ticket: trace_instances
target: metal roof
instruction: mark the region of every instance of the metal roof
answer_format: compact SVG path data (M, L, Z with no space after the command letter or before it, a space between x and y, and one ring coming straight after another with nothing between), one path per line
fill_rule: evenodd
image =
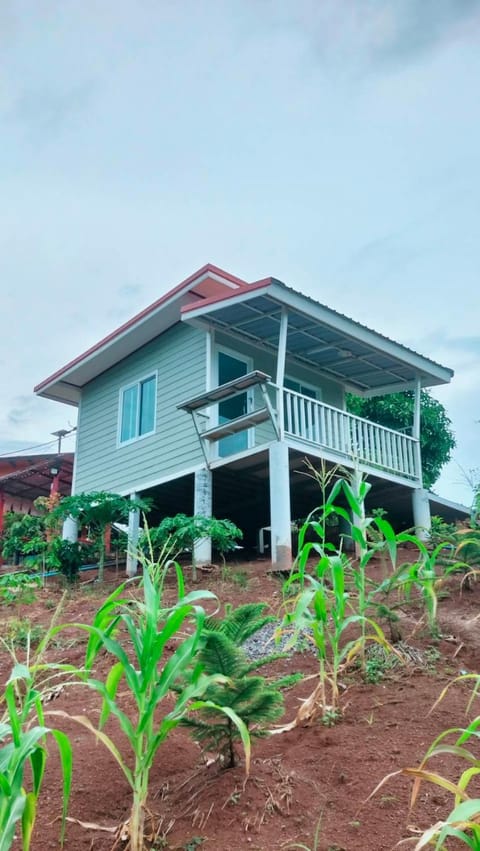
M419 375L424 387L450 382L453 372L295 290L274 278L269 278L249 284L211 264L207 264L116 330L35 387L37 395L75 405L79 402L82 387L181 320L190 321L201 318L216 327L231 331L241 337L273 350L277 349L282 306L289 309L288 355L327 377L339 381L354 392L366 395L410 388Z
M347 389L364 396L412 388L418 375L425 387L450 382L453 371L382 335L274 279L269 279L257 287L253 287L220 299L216 298L196 305L187 305L182 310L182 320L187 321L202 320L217 328L274 351L278 346L282 309L288 309L287 355L323 376L342 383Z
M0 475L0 490L9 496L16 496L24 499L33 500L40 496L49 496L52 481L55 475L50 471L54 468L59 470L58 478L59 492L63 495L69 495L71 491L74 453L65 453L60 455L41 456L34 462L25 467ZM17 462L21 461L21 456L13 456L3 460L6 461Z

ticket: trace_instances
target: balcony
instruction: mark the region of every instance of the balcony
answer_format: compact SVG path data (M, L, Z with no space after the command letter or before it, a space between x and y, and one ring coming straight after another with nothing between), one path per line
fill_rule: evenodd
M361 418L290 389L277 387L266 373L254 371L177 406L192 415L208 466L228 463L233 456L255 453L273 440L284 440L294 448L351 467L356 464L365 472L416 484L421 481L421 468L419 442L410 436ZM218 405L226 399L241 395L244 399L242 414L232 419L221 418Z
M379 472L387 473L417 482L421 473L418 441L408 435L384 427L290 390L283 389L284 425L285 436L316 447L322 447L329 453L338 454L338 460L351 463L353 459L364 467Z

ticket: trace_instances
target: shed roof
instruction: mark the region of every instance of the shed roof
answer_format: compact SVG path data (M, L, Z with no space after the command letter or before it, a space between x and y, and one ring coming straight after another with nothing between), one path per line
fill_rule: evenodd
M0 490L6 494L24 499L33 500L40 496L49 496L51 484L55 474L51 472L53 468L59 471L58 475L59 491L62 496L71 494L74 453L62 453L61 455L53 454L34 457L10 456L2 458L2 475L0 475ZM21 463L25 460L26 464Z

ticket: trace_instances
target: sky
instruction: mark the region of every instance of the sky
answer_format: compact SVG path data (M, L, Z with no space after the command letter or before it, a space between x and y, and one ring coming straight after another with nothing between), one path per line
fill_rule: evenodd
M467 471L480 467L480 103L480 0L129 0L2 0L0 7L0 453L52 442L51 432L75 425L76 409L33 396L32 387L208 261L250 281L270 275L455 370L453 383L434 391L452 421L458 445L434 490L450 500L471 502ZM73 448L73 433L63 447Z

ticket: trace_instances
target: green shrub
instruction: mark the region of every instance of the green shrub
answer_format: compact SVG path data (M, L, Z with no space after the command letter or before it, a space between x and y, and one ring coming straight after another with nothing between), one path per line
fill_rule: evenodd
M68 583L72 584L77 580L80 567L84 560L86 549L84 545L77 541L73 542L57 537L50 542L48 554L46 558L46 563L49 568L60 571Z
M283 713L283 698L278 685L254 673L262 666L284 654L276 654L250 661L242 648L243 643L274 618L264 615L266 604L253 602L234 609L227 607L227 615L222 619L207 619L203 632L203 645L197 655L195 663L201 666L206 675L223 674L224 682L211 682L204 694L205 699L218 708L206 707L193 716L186 716L181 723L190 729L194 738L207 750L215 750L220 756L226 769L236 764L235 743L240 740L240 731L228 716L222 713L221 708L230 707L243 722L252 736L259 737L267 734L265 725L277 719Z
M193 574L196 579L194 556L194 543L210 537L213 546L224 557L227 552L234 550L237 541L243 537L241 530L231 521L226 519L220 520L213 517L206 517L199 515L189 516L181 513L171 517L165 517L157 527L153 527L140 536L139 545L140 551L154 559L159 559L165 552L173 558L177 557L185 550L191 551L192 556Z

